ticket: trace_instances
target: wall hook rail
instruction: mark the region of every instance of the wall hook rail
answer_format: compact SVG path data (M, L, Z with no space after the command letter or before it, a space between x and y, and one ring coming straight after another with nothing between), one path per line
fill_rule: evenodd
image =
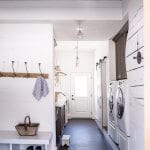
M36 78L40 76L42 76L44 78L48 79L49 78L49 74L48 73L46 74L47 73L42 73L41 67L41 63L38 63L39 67L39 69L40 73L29 73L28 68L28 62L24 62L25 67L26 71L27 72L15 72L15 68L14 65L15 61L11 61L12 72L4 72L0 71L0 78L3 77L11 77L26 78Z

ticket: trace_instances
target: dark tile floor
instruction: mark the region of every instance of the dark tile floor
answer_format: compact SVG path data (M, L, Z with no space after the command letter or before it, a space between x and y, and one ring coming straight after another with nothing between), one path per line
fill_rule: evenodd
M68 123L64 130L63 134L69 134L71 136L70 139L70 144L69 148L61 148L58 150L112 150L111 146L109 144L106 140L103 134L98 127L95 121L91 119L70 119Z

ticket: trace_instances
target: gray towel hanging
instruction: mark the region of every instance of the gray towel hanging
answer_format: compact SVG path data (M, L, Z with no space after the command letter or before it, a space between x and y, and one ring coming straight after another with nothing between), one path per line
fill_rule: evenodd
M48 85L46 80L44 79L46 78L44 78L40 76L40 78L39 76L36 80L36 82L34 86L33 93L32 93L35 98L35 99L39 100L43 97L46 97L48 95L49 91Z

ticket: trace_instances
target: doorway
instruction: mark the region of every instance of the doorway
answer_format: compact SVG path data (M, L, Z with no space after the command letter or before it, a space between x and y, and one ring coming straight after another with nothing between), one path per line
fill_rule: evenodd
M91 73L71 73L71 105L71 118L91 118L92 116L92 86L91 82L92 76L91 78Z
M103 129L103 128L107 130L108 115L107 114L107 91L108 93L107 88L107 75L108 77L107 69L106 60L108 58L103 57L106 59L100 59L96 70L96 77L95 81L96 87L96 98L95 102L96 116L96 121L100 128Z

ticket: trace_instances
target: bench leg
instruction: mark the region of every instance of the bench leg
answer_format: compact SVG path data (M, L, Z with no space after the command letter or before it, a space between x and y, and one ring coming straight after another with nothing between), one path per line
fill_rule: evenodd
M9 147L10 150L12 150L12 144L10 144Z

